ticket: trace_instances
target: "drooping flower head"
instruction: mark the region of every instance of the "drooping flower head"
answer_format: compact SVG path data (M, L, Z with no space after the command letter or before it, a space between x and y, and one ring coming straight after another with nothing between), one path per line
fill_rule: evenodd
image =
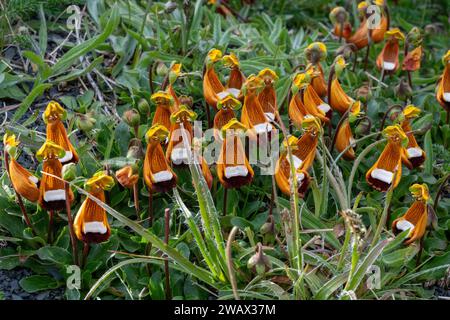
M5 133L3 141L4 147L9 156L9 163L7 163L9 171L9 176L14 189L21 196L32 202L36 202L39 197L39 191L38 186L39 182L38 178L30 173L17 162L15 158L16 149L20 142L16 138L14 134Z
M216 139L221 139L220 131L223 126L227 124L230 120L236 117L235 111L239 110L242 106L241 102L235 98L230 94L218 101L217 108L218 106L218 111L214 118L214 126L213 126L215 130L214 134Z
M408 138L399 124L386 127L383 131L383 135L388 139L388 142L375 164L370 168L366 175L366 179L369 185L370 185L375 189L383 192L387 191L390 187L395 188L400 181L402 173L401 159L403 150L402 148L406 146L408 142Z
M408 142L407 147L403 148L402 161L409 169L413 169L423 164L426 158L426 154L418 144L416 140L411 126L410 121L420 115L421 111L420 109L412 105L407 105L409 106L405 107L400 118L402 119L401 124L402 129L406 134L408 138Z
M79 158L77 152L68 138L66 130L62 121L64 121L67 117L67 113L61 106L58 102L54 101L50 101L47 106L43 114L43 119L47 126L46 129L47 139L62 147L66 151L65 156L59 159L63 165L64 164L71 162L77 163Z
M429 192L426 184L413 184L409 189L414 200L414 202L404 215L396 219L392 224L392 229L395 234L403 231L410 230L404 244L410 244L417 240L422 238L426 229L428 217L428 208Z
M102 207L93 200L87 197L79 208L74 221L74 230L78 239L86 243L99 243L107 241L109 239L111 232L107 217L106 212ZM105 202L105 190L110 190L114 185L114 179L102 171L96 173L93 177L87 180L85 184L85 188L89 193L100 201Z
M353 148L355 147L355 141L353 137L352 130L350 124L355 121L359 114L361 109L361 101L357 101L352 104L351 109L348 117L344 120L336 134L336 141L335 146L339 153L340 153L346 150L343 156L346 160L351 160L355 159L355 152Z
M224 65L230 69L230 73L227 85L227 89L234 97L238 98L241 93L241 89L246 79L240 68L239 58L233 53L230 54L223 56L222 60Z
M305 88L303 96L303 103L308 113L309 114L314 116L320 118L321 121L328 123L332 116L332 110L329 104L323 101L323 100L319 95L314 88L312 83ZM313 76L313 80L315 79Z
M340 55L336 57L334 64L334 72L336 76L332 81L329 95L330 99L329 103L333 110L337 111L342 114L346 112L351 105L353 104L354 100L345 93L341 86L339 81L339 77L345 68L346 64L344 57Z
M151 96L151 101L156 104L156 108L154 116L152 121L152 125L159 124L164 126L169 129L171 124L170 119L171 112L175 112L174 107L174 100L171 94L167 92L162 91L158 91Z
M349 22L349 15L345 8L339 6L332 9L330 13L329 17L334 26L334 28L333 32L335 36L342 37L346 39L350 37L351 35L352 28L350 23Z
M265 68L258 73L258 77L262 79L264 83L264 87L258 96L259 101L262 107L264 113L268 121L272 122L275 121L275 112L278 110L276 94L275 90L274 85L278 78L277 74L272 70L268 68Z
M245 132L247 128L235 118L233 118L221 129L223 139L222 146L217 165L217 173L220 183L226 188L238 188L251 182L253 178L254 174L253 170L249 163L240 139L240 136Z
M450 50L448 50L446 54L443 56L442 61L444 65L444 70L442 75L438 83L436 94L436 98L440 105L450 113Z
M60 146L49 140L47 140L37 152L36 157L38 160L43 162L43 173L40 185L39 205L46 210L54 210L56 211L64 209L66 204L66 195L64 182L57 178L62 178L62 165L60 159L65 157L65 150ZM73 202L74 196L71 190L69 188L69 202Z
M306 69L312 69L316 76L312 77L311 84L314 89L319 97L325 97L327 94L327 85L325 79L323 70L320 62L326 59L327 55L327 49L325 44L321 42L314 42L309 45L305 50L305 55L308 62L310 64Z
M190 122L196 120L197 114L186 106L185 105L181 105L178 111L172 114L170 118L171 123L168 146L166 152L166 159L174 165L188 164L189 159L188 157L189 153L186 149L183 140L183 130L189 140L185 142L190 147L193 134L192 126ZM181 126L182 123L183 129Z
M132 188L136 184L139 179L139 175L135 167L131 165L127 165L122 168L117 171L116 171L115 175L119 183L125 188Z
M209 52L205 60L205 71L203 77L203 92L205 99L210 106L215 109L217 108L217 102L220 98L218 96L219 93L224 92L225 89L215 70L214 65L222 59L222 53L220 50L212 48Z
M404 41L405 37L403 33L397 28L393 28L385 33L385 37L386 41L384 48L378 56L376 62L377 66L379 70L384 70L385 73L391 73L395 72L398 68L399 64L399 42Z
M152 126L146 133L146 139L148 144L144 161L144 165L143 172L144 180L151 192L166 192L171 190L177 184L177 177L170 167L164 154L161 144L165 142L169 134L169 130L165 127L157 124Z

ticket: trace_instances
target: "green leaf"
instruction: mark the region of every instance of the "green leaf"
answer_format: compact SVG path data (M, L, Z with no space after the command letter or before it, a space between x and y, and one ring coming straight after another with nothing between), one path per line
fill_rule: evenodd
M37 252L37 256L38 255L40 259L53 262L59 265L70 265L72 262L72 257L70 253L66 250L62 248L53 246L48 246L40 248Z
M432 175L433 171L433 149L432 142L431 131L427 131L425 135L424 142L424 150L427 156L425 160L424 166L425 168L424 172L429 175Z
M54 289L58 287L59 285L57 281L53 278L48 276L37 275L34 275L24 278L19 281L20 286L28 293L32 293L44 290Z
M43 6L42 2L39 6L40 27L39 32L39 47L41 56L44 57L47 49L47 28L45 15L43 7Z
M25 114L27 110L38 96L42 95L43 92L53 86L50 84L37 84L39 85L35 86L25 99L23 101L20 105L12 118L13 122L18 120Z

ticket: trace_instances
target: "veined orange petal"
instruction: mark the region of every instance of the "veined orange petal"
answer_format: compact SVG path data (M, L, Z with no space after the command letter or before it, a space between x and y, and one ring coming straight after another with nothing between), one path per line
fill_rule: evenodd
M384 38L388 28L388 19L386 15L387 14L382 13L379 27L375 29L373 29L371 38L374 43L378 43L382 41L383 41Z
M339 23L335 24L333 34L338 37L342 36L345 40L346 39L350 38L352 30L352 27L350 23L349 22L345 22L343 26L343 28L341 31L341 26Z
M277 185L284 194L289 196L291 194L290 187L290 183L291 169L288 159L287 161L288 154L284 154L280 156L277 162L275 170L275 180ZM297 192L299 197L303 198L309 185L310 177L306 170L300 169L296 171L297 185Z
M398 69L399 63L399 43L397 39L393 39L388 41L387 41L383 49L377 58L376 63L379 70L383 70L387 74L394 73Z
M107 218L106 211L94 201L89 198L86 198L79 209L74 220L74 232L78 239L86 243L100 243L108 240L111 233L109 224ZM91 194L101 201L105 202L105 198L104 191Z
M232 88L236 89L241 90L242 86L246 80L246 79L244 75L240 69L239 66L235 66L231 68L231 69L227 85L227 88Z
M121 185L126 188L132 188L137 182L139 178L139 174L132 172L134 171L131 165L127 165L120 169L115 173L117 179L120 184Z
M301 128L303 120L303 119L308 113L300 97L300 93L298 93L292 97L289 106L288 114L290 119L292 122L297 128Z
M358 28L352 36L347 39L347 43L351 43L355 45L358 49L362 49L368 45L368 34L367 21L368 20L364 19L363 20ZM383 37L380 39L383 40L384 38L384 34L383 32ZM373 39L374 33L373 31L372 35L372 39Z
M180 101L174 89L172 84L169 84L167 88L167 90L170 94L174 100L173 106L172 104L169 111L174 112L178 111L180 105Z
M202 156L201 159L201 167L202 173L204 177L209 189L213 188L212 187L213 181L213 177L211 173L210 169L206 161Z
M403 216L395 220L392 224L392 230L396 233L406 230L406 227L413 227L408 236L408 238L404 243L408 245L418 239L422 238L425 232L427 223L428 215L428 211L426 202L416 200L407 211Z
M316 151L318 143L318 134L311 131L305 131L303 135L298 139L297 146L296 150L291 151L294 156L301 160L300 166L296 170L300 168L304 170L308 170L311 166L315 158Z
M268 121L275 121L275 113L278 109L277 104L276 93L272 83L268 84L267 84L258 96L259 101L263 111Z
M261 105L255 92L249 91L245 97L241 115L241 123L249 129L255 129L251 132L256 135L265 132L270 132L273 127L268 121L264 113Z
M400 142L389 141L380 156L376 162L369 170L366 175L366 179L369 185L370 185L375 189L384 192L388 190L391 185L395 188L400 181L402 173L401 159L402 153L402 148Z
M450 110L450 63L447 63L444 69L443 74L438 84L437 89L436 98L437 100L444 109L449 110Z
M9 164L9 172L12 185L19 195L23 197L32 202L36 202L39 197L39 192L38 185L39 181L37 177L36 177L30 173L24 168L12 157Z
M79 159L77 152L68 138L66 130L61 120L57 119L55 120L49 120L47 124L46 130L47 136L47 140L51 141L63 148L66 152L65 156L62 158L60 160L62 164L71 163L69 162L77 163Z
M337 77L332 82L331 87L330 102L329 100L330 105L333 109L333 110L337 111L342 114L345 113L352 104L354 100L348 96L342 88Z
M177 122L172 124L170 128L169 141L166 152L166 156L167 162L175 166L188 164L189 159L187 158L188 156L187 150L185 150L183 139L183 133L179 122ZM187 145L191 146L192 139L193 133L192 127L189 121L183 120L182 122L184 127L185 133L188 138Z
M230 120L236 117L236 116L233 110L228 108L221 108L216 114L214 118L214 122L213 126L215 130L214 135L217 140L221 139L220 131L223 126L227 124Z
M312 78L311 83L312 86L319 97L325 97L327 94L327 84L325 80L323 69L319 63L315 68L318 72L318 76Z
M336 134L336 139L335 146L339 153L343 152L347 147L351 145L352 146L348 149L346 151L343 155L344 158L348 160L354 160L355 158L355 153L353 147L354 140L351 129L350 124L348 120L345 120L343 124L340 127L337 133Z
M144 180L147 185L152 192L167 192L174 188L177 182L177 177L167 162L162 148L158 140L150 139L148 144L144 161L144 165L143 172Z
M42 176L39 189L40 191L38 202L41 207L47 210L53 210L57 211L62 210L65 208L66 195L64 182L52 176L46 174L44 173L48 173L61 178L62 165L57 158L49 158L43 161L43 176ZM74 199L73 193L69 188L69 202L72 203Z
M423 164L426 158L426 155L422 148L419 146L412 131L412 129L410 125L409 120L405 120L402 124L402 129L406 134L408 138L408 144L406 148L403 148L402 157L402 162L411 170Z
M419 69L420 69L421 64L422 52L422 46L418 46L418 47L408 53L406 57L405 57L402 65L402 69L408 71L415 71Z
M332 110L330 106L322 100L311 85L308 85L304 92L303 100L305 108L309 112L307 113L319 118L324 122L328 123L330 120L332 114Z
M171 124L170 118L171 112L168 108L164 108L166 107L164 106L157 105L156 110L152 121L152 125L160 124L161 125L165 126L166 128L170 128Z
M208 67L203 78L203 92L205 99L209 105L215 109L217 109L217 103L219 99L217 94L224 91L225 89L215 71L214 67L212 65L209 69Z
M240 139L236 134L231 136L226 136L223 141L218 163L217 166L217 171L218 179L225 188L238 188L251 182L253 178L254 174L253 170L249 163Z

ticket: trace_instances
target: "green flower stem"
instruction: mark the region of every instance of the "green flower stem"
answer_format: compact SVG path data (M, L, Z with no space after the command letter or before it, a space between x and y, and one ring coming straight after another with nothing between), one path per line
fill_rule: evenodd
M392 199L393 193L393 188L391 187L388 191L386 195L386 198L384 207L383 212L376 230L371 244L371 248L372 248L376 245L381 234L383 228L385 227L388 214L390 205Z

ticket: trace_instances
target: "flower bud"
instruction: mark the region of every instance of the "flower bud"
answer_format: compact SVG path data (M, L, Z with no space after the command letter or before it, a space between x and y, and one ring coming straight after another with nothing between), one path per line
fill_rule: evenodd
M371 127L371 123L369 119L367 117L363 119L366 121L360 121L356 127L355 128L355 135L358 136L364 136L370 133Z
M132 188L137 182L139 178L139 176L135 167L135 166L128 165L117 171L116 172L115 174L118 181L123 187L128 188Z
M138 112L134 109L130 109L132 110L127 110L123 115L123 119L129 126L134 128L140 125L140 116Z
M364 103L368 103L366 102L371 99L372 93L370 87L366 84L360 87L355 91L356 99L359 100Z
M162 62L161 61L157 63L156 70L156 74L159 76L165 76L169 71L168 67Z
M269 215L265 223L261 226L260 230L261 234L265 235L266 234L274 234L275 232L275 225L274 220L272 215Z
M150 110L150 106L147 100L143 98L141 99L140 99L137 105L139 112L146 115L149 114Z
M413 27L409 32L406 37L408 43L410 43L416 46L420 44L422 40L422 36L419 28L415 27Z
M76 120L76 124L77 128L81 130L81 131L88 132L95 126L96 120L96 119L92 117L88 114L86 115L81 114L77 116Z
M165 5L164 7L165 13L169 14L173 12L177 7L177 3L173 1L168 1Z
M264 274L271 269L271 262L263 252L262 245L261 243L258 243L256 247L256 253L248 260L247 265L248 269L252 270L252 272L262 275Z
M179 99L181 105L185 105L189 108L191 109L193 105L193 101L192 97L188 96L180 96Z
M63 164L62 171L62 175L63 179L67 181L71 181L75 179L77 175L77 168L75 163L72 162L64 165Z
M411 87L410 86L407 81L402 78L401 77L399 85L396 86L395 91L397 97L403 100L412 96L413 92Z

